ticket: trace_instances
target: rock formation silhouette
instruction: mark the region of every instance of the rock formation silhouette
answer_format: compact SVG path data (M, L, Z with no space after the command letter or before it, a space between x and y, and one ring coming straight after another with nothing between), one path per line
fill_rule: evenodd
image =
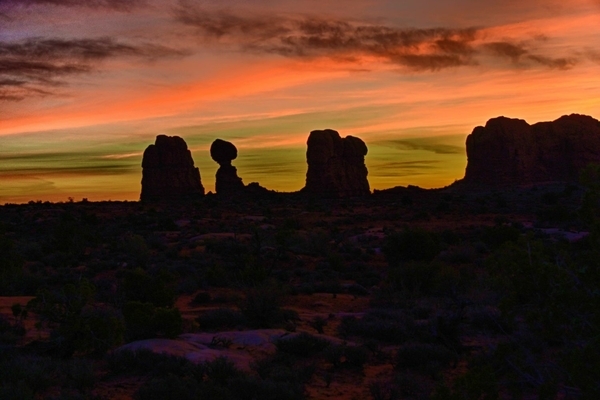
M306 184L302 192L328 197L346 197L367 195L371 193L367 177L368 173L364 158L368 151L366 145L361 139L349 136L341 138L338 132L330 129L311 131L307 143L307 150L306 154L308 166L306 178Z
M494 186L521 185L550 182L576 182L581 170L590 163L600 163L600 122L589 116L574 114L568 116L564 116L552 122L543 122L530 125L524 120L501 117L490 119L484 127L476 127L466 139L467 165L463 184Z
M217 170L215 187L216 193L222 195L238 195L244 192L245 187L241 178L237 174L237 169L230 163L237 158L237 148L230 142L221 139L217 139L211 144L210 152L212 159L218 163L221 167Z
M175 136L158 135L154 144L149 145L144 152L142 162L141 201L162 200L173 200L177 199L199 197L204 195L204 187L202 186L199 169L195 165L186 143L181 137Z

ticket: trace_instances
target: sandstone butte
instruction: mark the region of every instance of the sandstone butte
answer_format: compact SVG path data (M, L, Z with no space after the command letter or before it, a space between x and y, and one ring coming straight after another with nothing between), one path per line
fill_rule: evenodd
M308 167L305 186L302 190L304 193L326 197L348 197L370 195L370 189L367 177L368 173L365 163L365 157L367 153L367 147L361 139L350 136L342 139L338 132L330 129L311 131L307 143L307 150L306 154Z
M220 168L217 170L216 175L215 189L217 194L221 195L234 196L244 194L245 186L241 178L237 174L237 169L232 165L232 161L237 158L237 148L230 142L220 139L216 139L212 144L210 148L210 153L213 160L219 164Z
M177 136L158 135L154 144L149 145L144 152L142 162L141 201L170 200L199 197L204 195L204 187L202 186L199 169L194 164L191 153L183 139Z
M501 117L490 119L484 127L477 126L466 140L467 165L464 179L458 183L470 185L493 186L523 185L554 182L576 182L581 171L590 163L600 163L600 121L586 115L572 114L560 118L552 122L542 122L530 125L524 120Z

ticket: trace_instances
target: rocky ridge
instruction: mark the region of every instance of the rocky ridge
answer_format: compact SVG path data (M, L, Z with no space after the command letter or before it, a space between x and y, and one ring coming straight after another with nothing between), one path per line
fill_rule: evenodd
M484 127L480 126L476 127L466 140L467 165L464 179L460 184L491 186L523 185L553 182L576 182L582 169L590 163L600 163L600 121L586 115L572 114L560 118L552 122L541 122L530 126L525 120L502 117L490 119Z

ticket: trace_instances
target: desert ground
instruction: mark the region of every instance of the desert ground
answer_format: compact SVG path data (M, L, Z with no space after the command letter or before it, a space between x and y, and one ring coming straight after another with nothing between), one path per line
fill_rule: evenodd
M8 399L196 399L471 399L596 398L600 390L598 347L599 319L597 205L595 188L556 184L497 190L477 190L396 188L356 199L320 199L277 193L258 198L225 198L212 194L195 201L162 203L118 202L34 202L0 207L1 290L0 305L0 397Z

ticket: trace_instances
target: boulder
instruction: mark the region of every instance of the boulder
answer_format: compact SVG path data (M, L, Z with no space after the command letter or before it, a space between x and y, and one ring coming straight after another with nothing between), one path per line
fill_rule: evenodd
M172 200L204 196L204 187L202 186L199 169L194 164L191 153L183 139L177 136L158 135L154 144L149 145L144 152L142 163L142 188L140 197L142 201L163 200Z
M338 132L330 129L311 131L307 143L307 150L306 154L308 167L306 178L306 184L302 191L306 193L327 197L344 197L361 196L370 194L370 189L367 177L368 173L365 163L365 157L367 153L367 147L361 139L351 136L342 139Z
M542 122L530 125L524 120L501 117L490 119L484 127L476 127L466 140L467 164L465 176L461 183L466 184L492 186L523 185L554 182L577 182L581 170L590 163L600 163L600 122L589 116L574 114L568 116L564 116L552 122Z
M212 159L220 165L220 168L217 170L215 188L217 194L229 196L243 194L245 187L241 178L237 174L237 170L231 163L237 156L237 148L231 143L217 138L211 145L210 152Z

